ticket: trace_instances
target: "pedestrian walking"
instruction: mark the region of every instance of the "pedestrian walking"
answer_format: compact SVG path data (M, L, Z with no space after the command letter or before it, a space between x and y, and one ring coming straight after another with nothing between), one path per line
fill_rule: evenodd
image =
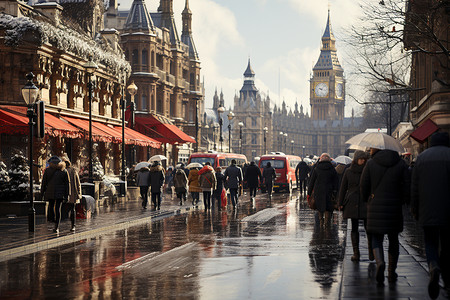
M334 200L337 194L338 182L338 176L336 171L331 162L331 156L327 153L323 153L320 157L319 161L314 169L313 169L308 187L307 198L314 197L315 205L318 212L319 222L320 227L328 226L331 220L331 215L334 209Z
M307 190L307 180L310 170L310 168L304 160L302 160L297 164L295 172L298 190L302 193L306 194Z
M76 204L80 202L82 195L80 179L78 173L72 165L68 157L64 157L63 159L67 171L69 176L70 188L70 193L68 197L68 210L70 214L71 224L71 232L75 231L76 209Z
M367 163L361 176L360 187L362 200L367 202L367 232L372 235L372 245L376 263L376 279L381 285L384 281L385 262L384 257L383 242L385 233L388 237L389 241L388 255L389 253L388 281L392 283L397 280L396 270L399 254L399 247L398 234L403 231L403 225L402 204L409 203L410 189L410 179L407 166L396 151L388 150L371 149L371 154L372 158Z
M210 162L205 162L205 164L203 168L198 172L199 176L199 184L203 192L203 197L204 205L205 209L210 209L211 207L211 197L212 191L216 189L216 180L215 173L213 168L210 164Z
M174 186L173 184L173 180L174 170L172 166L169 166L165 174L165 185L166 191L168 194L169 192L172 197L173 195L173 191L172 187Z
M150 168L150 178L151 200L155 210L160 210L162 189L164 185L165 179L164 169L159 161L155 161Z
M338 205L343 212L343 219L351 219L351 239L353 250L353 255L350 260L357 262L360 261L359 240L360 240L359 231L359 221L363 220L364 224L364 228L367 232L367 203L360 198L360 180L363 169L367 161L367 154L363 151L359 150L354 153L353 160L349 168L344 173L339 191ZM374 260L372 246L371 235L367 233L369 257L370 261Z
M450 293L450 209L450 159L449 136L447 132L439 132L431 135L430 148L421 153L416 160L412 173L411 196L411 208L413 216L418 220L424 231L425 248L430 277L428 288L429 295L432 299L436 299L439 295L439 278L441 274L443 279L446 290Z
M191 193L192 199L192 204L194 205L198 204L200 195L198 194L203 191L202 190L199 185L199 178L198 171L199 173L199 168L192 168L189 172L188 180L189 184L189 192Z
M186 175L183 169L183 166L179 166L181 167L177 168L173 179L175 190L177 197L179 200L179 204L181 205L183 204L183 200L185 201L187 197L186 198L187 190L187 184L188 180Z
M214 209L215 201L216 199L217 201L219 211L221 208L221 199L222 191L224 188L224 182L225 178L221 171L222 170L220 166L218 167L217 167L215 171L216 181L216 188L213 192L212 199L212 205Z
M272 167L270 162L267 162L267 163L263 170L262 176L263 182L267 191L269 198L271 198L272 197L273 183L276 177L275 169Z
M254 161L252 161L249 166L248 166L244 176L244 181L246 181L249 189L250 194L250 198L253 200L256 196L256 192L259 186L259 184L262 179L262 175L260 170L258 166L257 167Z
M150 183L150 169L147 167L142 167L142 168L138 170L136 178L136 183L140 190L140 194L142 201L142 208L145 209L147 208L148 200L148 195Z
M57 156L53 156L48 161L49 165L44 172L41 187L41 195L44 200L49 202L48 214L50 221L55 221L55 226L53 232L58 233L61 216L61 209L62 203L67 201L70 193L70 182L69 175L65 167L65 163Z
M238 191L241 185L242 185L243 177L242 171L240 167L236 166L236 160L232 158L231 165L226 169L224 174L226 183L230 191L230 196L233 207L234 209L238 204Z

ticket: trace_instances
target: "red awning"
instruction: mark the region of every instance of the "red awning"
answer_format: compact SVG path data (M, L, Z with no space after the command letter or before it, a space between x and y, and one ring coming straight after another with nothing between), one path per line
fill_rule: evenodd
M439 129L439 128L431 119L427 119L427 120L410 134L410 136L420 143L424 143L429 136Z
M155 139L163 143L168 143L173 144L177 143L181 144L186 143L196 143L195 139L190 137L176 126L172 124L166 124L161 122L151 115L140 115L135 117L135 123L136 121L135 129L150 136Z
M19 106L2 106L0 110L0 133L15 134L28 134L28 118L26 115L27 108ZM45 130L46 134L53 136L62 136L72 138L78 138L82 135L77 128L72 126L66 122L54 116L49 113L45 113Z
M161 147L161 142L160 142L132 129L125 127L125 140L126 144L132 144L140 146L148 146L153 148L157 148L157 149ZM123 127L118 126L113 129L117 131L116 132L121 134L122 128Z
M114 137L109 134L106 132L99 129L95 126L94 127L94 122L92 122L92 140L94 141L107 142L113 142L115 141ZM85 138L88 138L89 130L89 121L87 120L76 118L68 117L64 116L64 119L83 130L85 135Z

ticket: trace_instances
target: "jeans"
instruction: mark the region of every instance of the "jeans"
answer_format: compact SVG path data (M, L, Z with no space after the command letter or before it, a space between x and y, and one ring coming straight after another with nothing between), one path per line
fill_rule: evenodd
M238 188L230 188L229 191L230 189L230 194L231 202L234 208L238 203Z
M53 199L49 200L49 209L48 207L50 217L55 223L55 229L58 229L59 227L60 222L61 218L61 208L63 201L63 199ZM53 219L52 217L53 215Z
M298 185L298 187L297 187L300 192L302 192L302 191L306 192L307 188L307 180L305 179L303 180L299 180Z
M388 253L395 256L399 254L399 245L398 234L399 233L396 232L392 233L387 233L388 237L389 243ZM372 236L372 245L373 249L380 248L382 252L383 250L383 246L384 234L377 234L373 233Z
M160 208L161 200L161 195L160 191L159 193L153 193L152 191L151 198L152 202L155 207L159 209Z
M256 197L257 187L250 187L249 189L250 193L250 197Z
M450 227L438 226L423 226L424 232L425 248L428 265L432 262L440 267L445 286L450 287L450 243L449 239Z
M149 186L140 186L140 193L142 200L142 207L146 208L147 207L148 199L148 194Z
M203 191L203 198L205 209L210 209L211 205L211 191Z
M212 195L212 200L211 202L213 207L215 206L215 202L217 199L217 204L220 210L221 206L221 195L222 191L220 190L215 190Z

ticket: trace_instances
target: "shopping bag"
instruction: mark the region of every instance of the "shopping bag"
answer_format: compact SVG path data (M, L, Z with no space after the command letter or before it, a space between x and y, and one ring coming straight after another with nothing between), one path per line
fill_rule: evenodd
M226 207L227 205L227 194L225 188L223 188L221 194L221 207Z

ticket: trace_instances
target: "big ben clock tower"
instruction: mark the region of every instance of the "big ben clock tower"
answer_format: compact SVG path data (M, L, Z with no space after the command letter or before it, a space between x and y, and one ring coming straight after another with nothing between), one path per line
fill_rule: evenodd
M330 12L328 9L328 17L325 31L322 37L321 53L319 58L313 69L313 74L310 80L310 94L311 116L312 120L342 120L344 117L345 91L345 82L343 74L344 71L339 62L335 42L335 38L332 31L330 19Z

